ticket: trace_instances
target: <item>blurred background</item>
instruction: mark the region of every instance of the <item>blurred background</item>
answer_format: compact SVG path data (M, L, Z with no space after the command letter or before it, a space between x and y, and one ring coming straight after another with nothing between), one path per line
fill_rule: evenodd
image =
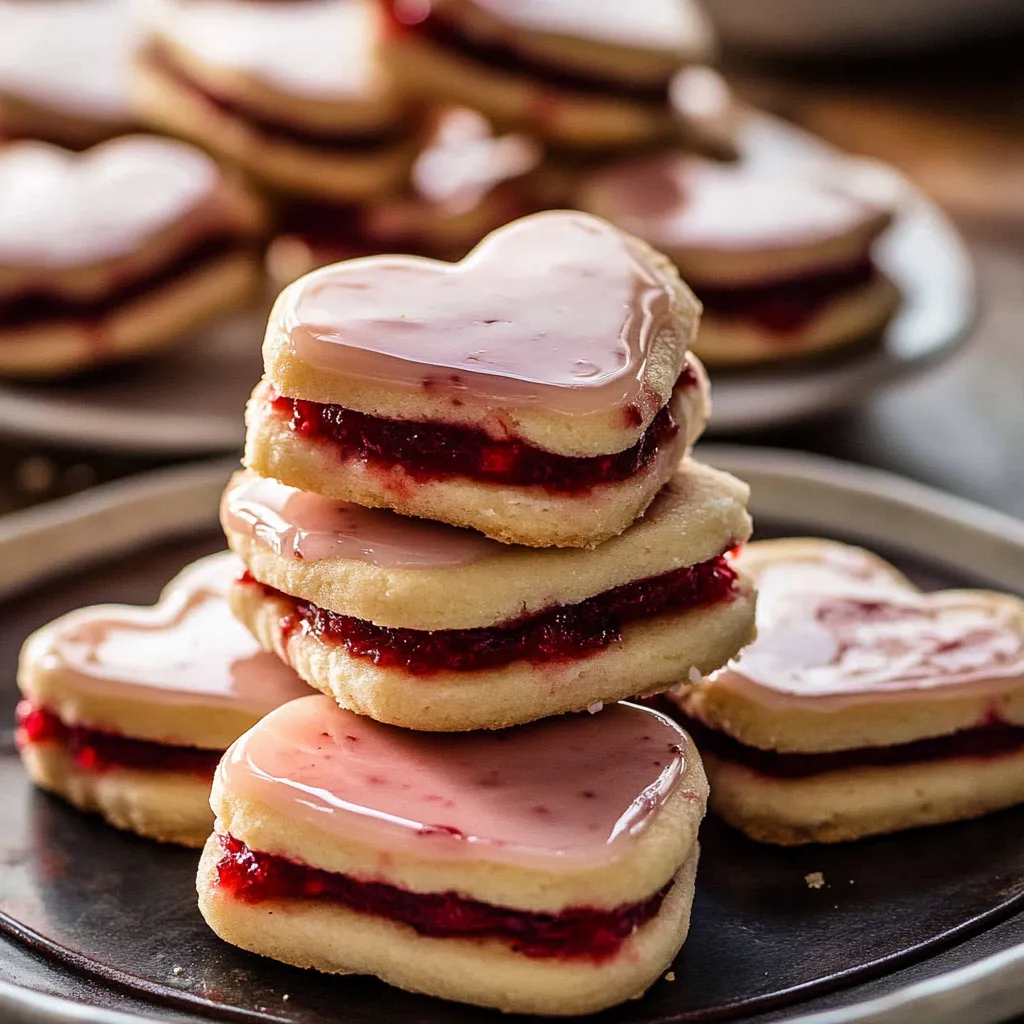
M1024 62L1024 5L1008 0L878 0L825 4L811 0L597 1L401 0L0 0L0 510L8 511L154 466L240 449L242 402L259 374L261 331L270 299L282 284L315 265L348 255L397 250L458 259L487 231L531 209L580 205L618 221L672 254L706 304L712 326L705 341L721 440L806 450L879 466L1024 517ZM136 197L159 194L166 157L134 155L107 175L127 175L125 206L97 200L81 163L123 136L143 131L174 137L214 158L202 187L219 198L216 228L179 198L154 212ZM192 259L224 258L224 237L244 252L254 280L159 332L145 303ZM832 303L875 281L878 268L897 285L897 305L876 296L852 326L814 333ZM115 315L127 311L132 329L160 343L107 351L96 340ZM28 160L42 142L79 155ZM3 359L29 346L69 358Z

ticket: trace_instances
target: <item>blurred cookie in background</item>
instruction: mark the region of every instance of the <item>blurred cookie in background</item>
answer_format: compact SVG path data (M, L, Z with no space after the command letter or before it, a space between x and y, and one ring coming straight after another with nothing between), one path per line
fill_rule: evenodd
M0 150L0 376L53 378L168 346L210 317L241 305L258 292L261 280L261 240L265 227L264 206L203 153L184 142L136 134L109 141L79 154L44 143L23 141Z
M394 196L360 204L333 204L295 200L281 204L277 235L267 255L272 278L284 285L313 268L352 257L384 252L410 253L454 261L462 258L488 233L505 223L541 208L538 173L543 154L540 145L522 135L496 135L485 118L468 108L450 108L436 114L430 141L414 163L408 186Z
M146 40L136 63L134 89L138 114L154 129L187 138L272 189L333 202L361 201L393 192L406 178L417 149L408 104L392 89L374 54L379 12L360 0L152 0L144 9Z
M698 6L681 0L638 0L630 4L606 0L380 0L389 21L382 52L395 78L412 93L425 93L441 102L473 106L503 128L528 131L558 144L586 150L629 147L686 135L685 119L670 101L670 84L681 66L705 63L715 51L712 33Z
M0 143L16 139L40 139L78 150L131 130L134 124L129 95L129 63L134 40L129 0L0 0Z
M893 206L845 187L841 168L826 176L819 170L788 174L749 169L740 164L720 164L679 153L665 153L600 169L580 185L577 205L638 236L669 255L703 303L704 311L694 350L710 366L771 362L822 352L870 337L881 329L900 305L897 288L876 268L871 255L872 246L893 220Z

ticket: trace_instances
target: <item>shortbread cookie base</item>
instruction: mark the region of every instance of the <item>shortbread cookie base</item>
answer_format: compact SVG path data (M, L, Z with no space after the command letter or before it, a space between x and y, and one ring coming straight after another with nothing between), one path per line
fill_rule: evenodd
M202 266L117 308L98 321L48 321L24 328L0 329L0 377L43 378L66 375L96 365L133 358L172 345L190 331L215 316L243 305L261 286L260 261L250 252L238 252Z
M202 854L197 883L200 910L212 930L226 942L283 962L328 973L372 974L401 989L516 1013L567 1015L590 1013L640 995L664 972L686 939L697 863L696 849L679 872L657 915L634 933L614 958L606 961L532 959L513 952L507 943L494 939L439 938L419 935L409 926L380 917L358 913L343 906L312 901L271 901L250 905L221 892L216 883L216 865L220 852L215 835L210 838Z
M607 910L642 901L671 881L681 864L693 854L708 795L708 786L699 755L687 736L682 773L660 809L615 858L577 864L572 858L516 863L482 857L441 857L428 846L416 853L400 846L388 850L386 860L379 846L368 843L346 829L325 831L300 816L285 815L263 802L238 795L225 787L221 771L215 775L210 801L217 819L216 831L229 834L255 850L291 859L318 869L359 878L373 878L413 892L434 892L454 889L467 898L535 913L559 913L571 907L586 906ZM457 872L457 884L453 885L453 871Z
M0 93L0 138L44 140L73 150L82 150L131 131L133 126L125 119L88 116L84 113L41 106L20 96Z
M703 758L712 789L710 807L713 812L757 841L786 846L814 843L836 843L918 827L970 819L1024 802L1024 751L985 759L955 758L889 766L844 769L802 778L778 778L766 776L707 751Z
M688 390L692 396L687 400L702 409L709 401L706 375L698 360L689 361L697 386L678 390L677 381L687 360L687 351L696 334L701 306L669 260L635 238L626 243L664 289L673 294L672 310L648 342L634 416L627 416L624 407L614 405L584 414L549 408L545 402L498 403L467 389L458 393L411 384L403 387L308 364L297 356L290 334L296 318L295 307L307 287L316 287L316 277L297 280L280 294L270 314L263 346L265 377L281 395L323 404L334 404L380 418L457 425L488 431L495 437L511 436L551 453L577 457L612 454L626 450L637 443L662 406Z
M361 200L389 194L402 187L416 154L414 139L362 149L330 151L261 132L240 117L224 113L195 91L188 90L144 57L137 58L133 85L136 107L141 118L158 130L185 138L237 165L257 179L280 190L342 202Z
M592 550L495 547L495 554L467 564L408 568L349 558L302 560L280 553L257 538L234 529L231 517L222 511L222 522L228 542L256 580L284 593L310 601L317 606L386 626L424 630L484 628L560 605L572 605L631 582L705 562L748 540L752 523L745 508L750 489L738 479L686 458L640 519L624 532ZM250 477L243 472L234 479Z
M330 498L351 501L367 507L389 508L400 513L475 529L496 540L525 546L591 548L621 533L644 512L703 429L704 417L685 411L692 399L702 400L695 389L680 390L672 401L683 425L676 437L662 447L644 470L625 480L596 486L577 494L554 494L539 486L520 487L492 484L456 476L434 481L416 482L400 465L384 471L357 459L342 461L332 443L305 438L290 429L287 419L273 412L265 398L265 386L260 384L246 408L247 430L244 465L261 475Z
M707 365L716 367L784 361L831 350L867 338L882 328L895 313L900 303L900 293L891 281L880 275L871 282L829 301L806 325L779 335L743 318L722 319L709 310L705 312L693 350Z
M620 699L661 692L697 671L704 675L722 666L754 637L754 596L749 580L739 579L735 597L704 607L625 624L620 642L585 658L538 664L521 659L499 668L472 672L443 671L423 678L395 668L380 668L370 660L351 656L342 644L323 641L301 628L284 636L280 621L294 609L291 600L264 593L258 585L236 584L230 596L232 611L263 645L293 667L308 684L335 698L340 706L389 724L426 731L497 729Z
M112 826L163 842L201 848L209 833L214 817L209 805L210 780L192 773L126 768L112 768L101 771L85 771L76 767L65 749L58 743L41 743L27 745L20 753L27 774L36 785L64 799L80 810L97 813Z

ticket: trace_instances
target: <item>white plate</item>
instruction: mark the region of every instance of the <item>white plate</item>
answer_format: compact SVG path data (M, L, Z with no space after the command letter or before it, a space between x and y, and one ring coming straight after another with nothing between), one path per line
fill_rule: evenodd
M205 455L239 449L243 441L242 405L262 371L260 353L266 309L239 315L197 334L191 341L152 361L101 371L68 383L36 385L0 382L0 430L58 444L151 455ZM945 217L919 193L907 187L903 213L881 246L877 258L905 292L905 305L885 333L882 345L875 350L809 367L783 367L715 375L714 412L709 432L724 433L779 424L854 404L876 388L919 369L946 354L965 336L974 315L974 287L968 258L957 233ZM835 169L837 151L782 121L761 114L751 118L741 135L744 158L756 167L797 167L848 175L850 168ZM902 187L894 172L875 168L864 176L865 186Z

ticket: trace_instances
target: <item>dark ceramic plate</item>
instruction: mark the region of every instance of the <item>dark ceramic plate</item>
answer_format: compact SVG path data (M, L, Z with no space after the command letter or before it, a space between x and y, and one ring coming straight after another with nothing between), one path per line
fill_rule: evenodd
M926 974L1024 939L1024 808L973 822L840 846L781 850L756 845L712 819L702 828L702 856L690 937L673 967L674 979L658 982L645 998L599 1015L608 1022L745 1021L863 997L914 975ZM0 737L0 979L94 1003L180 1019L270 1020L309 1024L343 1021L481 1022L498 1019L491 1013L406 994L368 978L332 978L283 966L225 946L207 930L194 904L195 854L127 836L79 814L26 784L7 728ZM99 545L79 542L49 560L37 550L38 567L107 551L103 561L26 587L0 605L0 720L9 721L15 699L14 672L19 643L33 627L75 606L102 601L151 602L167 579L187 561L222 545L209 525L225 468L167 473L150 495L164 521L146 537L130 524L156 520L135 484L134 503L117 500L101 516L110 536ZM924 587L974 584L977 577L936 562L897 554L893 560ZM777 482L795 498L787 523L761 516L758 533L765 536L816 526L799 522L800 491ZM0 530L0 560L20 535L23 549L38 547L41 536ZM46 536L82 536L80 518L68 513ZM169 541L167 528L185 502L191 532ZM965 560L977 538L964 524L961 547ZM804 877L822 872L826 886L811 890ZM146 542L135 552L122 550L131 539ZM838 523L829 535L853 532ZM0 988L0 1021L6 1019Z

